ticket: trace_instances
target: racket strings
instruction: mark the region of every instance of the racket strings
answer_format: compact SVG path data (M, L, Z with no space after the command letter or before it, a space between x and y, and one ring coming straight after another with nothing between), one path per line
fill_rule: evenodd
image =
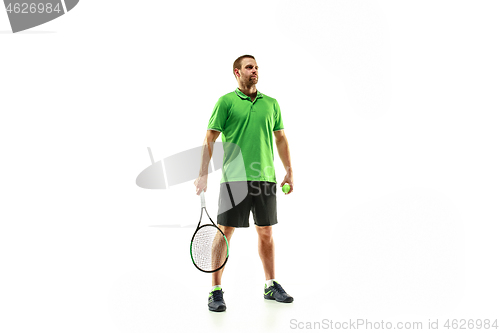
M193 261L197 267L204 271L211 271L219 269L225 263L228 251L226 241L222 233L213 225L209 225L201 228L197 231L193 238L191 255L192 254Z

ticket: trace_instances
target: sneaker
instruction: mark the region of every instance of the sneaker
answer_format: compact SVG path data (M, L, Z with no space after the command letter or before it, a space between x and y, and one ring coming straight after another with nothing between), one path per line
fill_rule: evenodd
M218 312L222 312L226 310L226 305L223 298L223 292L221 288L217 288L211 292L208 301L208 307L210 311Z
M274 280L272 285L268 287L265 284L264 297L266 299L271 300L275 300L278 302L288 303L292 303L294 298L287 294L280 284L276 281L275 282Z

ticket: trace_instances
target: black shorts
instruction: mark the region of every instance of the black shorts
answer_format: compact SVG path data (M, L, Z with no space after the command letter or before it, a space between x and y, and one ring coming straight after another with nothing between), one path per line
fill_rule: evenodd
M278 223L277 218L277 213L276 194L277 184L272 182L262 181L238 181L234 182L220 183L219 207L217 219L217 223L221 225L239 228L242 227L249 227L249 215L251 210L254 220L254 224L258 226L270 226Z

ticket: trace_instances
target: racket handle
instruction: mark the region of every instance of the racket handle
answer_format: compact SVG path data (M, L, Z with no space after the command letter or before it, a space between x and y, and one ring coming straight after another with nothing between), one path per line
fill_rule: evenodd
M203 189L200 195L201 201L201 208L205 208L206 207L205 200L204 192Z

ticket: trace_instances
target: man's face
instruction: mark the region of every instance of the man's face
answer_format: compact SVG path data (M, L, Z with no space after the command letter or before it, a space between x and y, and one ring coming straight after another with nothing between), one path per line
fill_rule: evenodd
M242 63L241 70L239 70L241 76L240 76L239 80L246 84L251 84L255 85L258 81L258 67L256 61L252 58L243 58Z

